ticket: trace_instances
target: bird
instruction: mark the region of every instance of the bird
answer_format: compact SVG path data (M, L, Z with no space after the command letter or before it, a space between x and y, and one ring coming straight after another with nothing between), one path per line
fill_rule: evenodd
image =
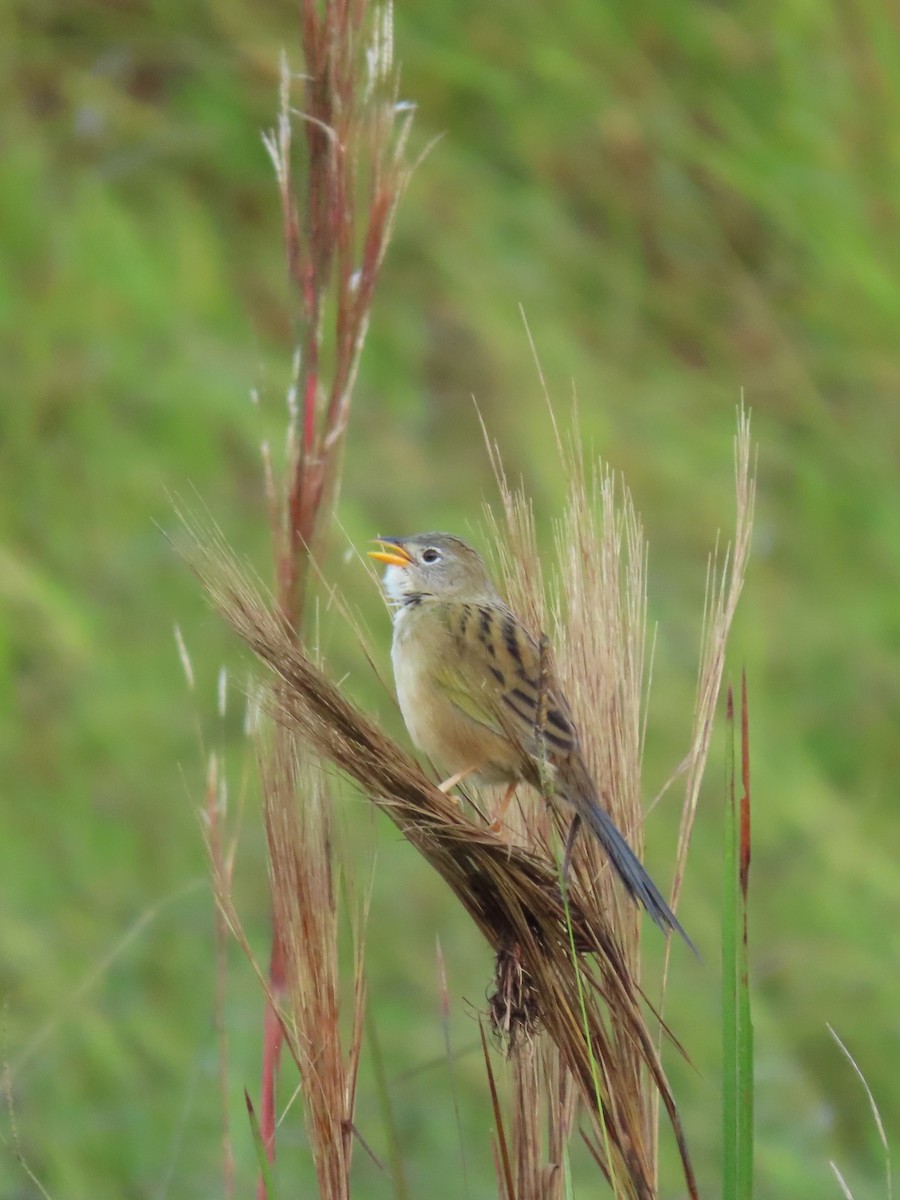
M571 711L549 663L545 643L536 640L499 594L479 553L457 535L435 532L403 537L376 537L380 549L368 552L371 558L386 565L383 587L393 613L392 661L400 710L414 745L450 775L440 786L446 791L468 777L477 785L507 784L501 813L522 781L573 809L562 871L565 880L572 847L582 823L597 839L630 896L644 908L663 932L674 931L693 944L603 804L583 757Z

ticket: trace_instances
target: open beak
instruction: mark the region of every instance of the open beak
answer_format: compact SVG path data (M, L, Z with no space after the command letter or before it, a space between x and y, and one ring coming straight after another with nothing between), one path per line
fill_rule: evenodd
M413 561L412 557L401 544L399 539L380 537L373 539L382 546L383 550L367 552L369 557L386 564L401 567L406 567Z

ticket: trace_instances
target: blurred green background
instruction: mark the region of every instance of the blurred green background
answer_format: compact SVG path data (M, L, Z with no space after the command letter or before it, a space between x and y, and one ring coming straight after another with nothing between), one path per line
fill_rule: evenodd
M587 440L627 477L650 538L650 619L659 623L645 789L653 795L687 746L707 552L732 521L731 439L742 389L759 447L759 497L753 557L729 659L732 677L747 663L752 709L755 801L752 942L756 1023L759 1196L838 1195L828 1162L836 1159L857 1197L884 1196L882 1158L864 1092L824 1028L830 1021L858 1059L892 1134L900 1122L900 871L895 789L900 763L900 24L889 0L669 3L408 0L395 13L403 95L417 102L415 147L443 134L410 184L382 280L351 422L340 517L351 539L427 527L474 531L493 488L471 396L533 495L545 543L564 490L518 305L525 307L552 394L565 412L574 383ZM4 400L0 420L0 684L3 700L0 949L3 1060L12 1071L11 1102L0 1125L0 1197L38 1195L18 1155L53 1197L215 1195L221 1191L211 903L197 818L208 748L230 756L232 814L244 800L236 888L254 947L266 954L265 862L253 786L241 782L247 755L239 687L251 665L212 616L160 530L174 527L169 493L199 493L229 536L265 572L271 558L260 487L259 441L280 445L294 336L275 190L259 133L274 122L280 47L300 66L294 3L30 0L0 14L0 319ZM475 1043L490 959L453 902L391 828L350 797L342 814L355 843L378 844L368 958L372 1003L413 1193L439 1198L493 1194L486 1085ZM701 964L676 951L668 1017L698 1069L670 1064L705 1195L716 1196L720 1143L717 934L721 886L721 729L691 855L682 918L705 954ZM228 1001L232 1122L241 1195L252 1186L255 1162L241 1092L257 1093L261 1001L256 980L235 948ZM391 722L397 719L339 621L322 615L327 654L356 695ZM386 665L389 628L373 587L336 537L330 574L367 619ZM435 938L447 955L463 1152L444 1065ZM310 1172L297 1108L281 1129L285 1193L295 1194ZM678 795L656 812L647 830L650 867L668 879ZM380 1154L387 1143L366 1058L358 1125ZM390 1184L359 1151L358 1195L389 1196ZM198 681L189 695L174 647L173 623L181 624ZM215 714L220 666L236 681L224 720ZM666 1148L663 1195L682 1194Z

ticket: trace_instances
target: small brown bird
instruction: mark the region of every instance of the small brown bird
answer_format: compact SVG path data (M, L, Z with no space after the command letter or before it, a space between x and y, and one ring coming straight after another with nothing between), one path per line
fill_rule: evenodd
M443 786L447 788L468 777L481 784L507 783L506 805L520 780L545 793L549 790L574 810L565 857L566 866L579 825L583 821L599 841L630 895L642 904L660 928L675 930L691 943L673 913L603 806L580 752L578 737L566 700L547 667L546 656L496 590L478 553L461 539L445 533L427 533L404 538L376 538L383 548L369 556L386 564L385 591L395 610L392 657L400 709L414 744L452 775Z

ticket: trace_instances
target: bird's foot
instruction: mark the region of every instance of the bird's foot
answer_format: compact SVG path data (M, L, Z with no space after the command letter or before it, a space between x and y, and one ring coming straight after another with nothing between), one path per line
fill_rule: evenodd
M495 816L490 826L490 831L496 834L500 831L504 817L514 796L517 784L513 781L509 786L502 800Z
M458 784L477 769L475 766L471 766L455 773L437 785L438 789L445 794L449 794L452 790ZM461 798L457 797L457 803L461 805Z

